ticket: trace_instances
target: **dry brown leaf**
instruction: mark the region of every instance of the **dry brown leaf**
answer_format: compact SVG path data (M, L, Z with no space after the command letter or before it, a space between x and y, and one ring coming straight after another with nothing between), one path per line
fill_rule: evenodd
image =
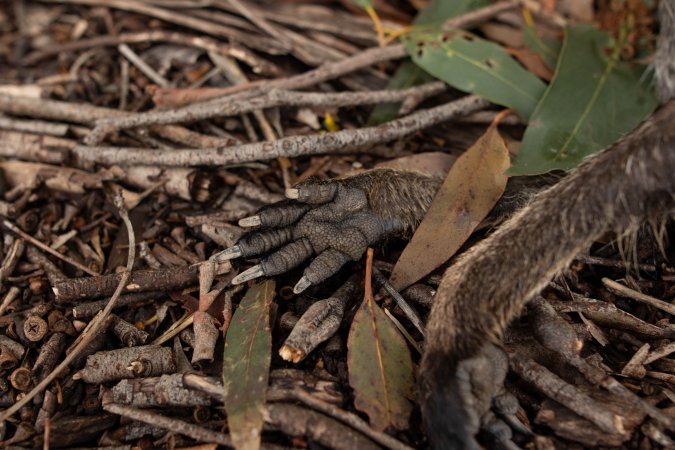
M449 259L467 239L475 228L487 215L504 191L507 179L504 173L509 165L508 150L496 127L492 124L481 138L455 162L434 199L424 219L398 261L391 276L391 282L397 290L407 287L432 271Z

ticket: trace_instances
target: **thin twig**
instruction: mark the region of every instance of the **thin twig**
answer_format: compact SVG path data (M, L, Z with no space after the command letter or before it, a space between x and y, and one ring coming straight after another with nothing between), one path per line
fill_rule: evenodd
M289 90L304 88L340 76L376 63L405 57L406 53L403 45L369 49L352 57L329 63L324 64L316 69L291 77L232 86L232 94L187 106L176 110L163 111L160 117L169 117L177 111L178 118L170 122L191 121L200 119L199 115L206 111L218 110L250 98L260 96L276 88ZM86 142L91 145L100 142L109 130L101 130L88 136ZM152 111L136 115L150 117L148 124L157 119L157 112ZM194 116L197 118L191 120L183 118ZM207 115L203 118L211 117Z
M0 111L8 114L71 122L82 124L92 124L98 119L110 117L119 117L129 113L115 109L100 107L85 103L66 102L39 98L22 97L0 94ZM179 126L168 125L151 127L151 131L168 140L187 146L198 148L223 144L223 139L207 136Z
M278 39L291 49L292 44L284 34L278 30L262 16L257 14L238 0L227 0L242 16L244 16L259 28L267 33L274 38Z
M392 141L460 115L464 115L487 107L490 103L476 96L465 97L430 109L421 110L409 115L378 126L351 130L343 130L324 134L302 135L288 137L269 142L254 143L226 148L178 149L170 151L158 150L150 150L142 148L76 146L73 150L73 154L82 166L91 163L133 165L154 165L187 167L192 166L220 166L260 160L268 160L282 156L293 157L330 153L348 153L373 145Z
M390 436L385 433L374 430L363 419L352 413L345 411L338 407L317 398L299 388L283 389L281 392L284 400L294 400L302 403L310 408L334 418L350 426L384 447L394 450L411 450L410 447ZM224 392L221 384L214 383L211 379L205 376L193 373L189 373L184 375L183 381L185 386L194 389L198 389L220 402L225 401Z
M634 264L630 262L620 260L616 260L594 256L586 255L577 255L574 259L589 265L597 265L619 269L634 268L641 271L650 272L654 272L658 269L655 265L642 263L638 264Z
M97 337L120 296L128 281L134 264L135 256L135 237L132 224L129 218L128 213L124 207L124 203L121 195L116 195L115 200L120 216L125 224L128 234L128 255L126 267L118 286L104 310L97 315L90 323L80 336L80 340L58 366L28 393L10 407L0 413L0 423L8 419L47 387L59 376L69 368L69 364Z
M401 309L418 331L425 337L425 329L422 321L414 310L393 286L388 281L384 276L377 268L373 267L373 274L376 280L387 292Z
M613 293L618 295L636 300L649 305L675 316L675 306L669 303L646 294L641 293L608 278L602 278L602 283Z
M230 95L184 107L178 110L166 111L162 113L150 112L137 115L149 117L149 119L138 119L136 126L146 125L152 123L174 123L188 120L192 121L200 119L199 114L207 110L216 110L225 108L229 105L236 104L233 100L244 94L246 98L254 97L265 93L275 88L290 90L304 88L382 62L405 57L407 53L403 44L397 44L384 47L378 47L367 49L355 55L337 61L326 63L313 70L291 77L252 83L248 85L249 91L243 92L239 86ZM489 19L502 12L515 8L520 4L520 0L512 0L505 2L501 2L446 21L443 27L468 27ZM99 130L89 136L86 142L90 145L100 143L109 130ZM178 118L168 119L174 113L178 114ZM167 120L167 122L154 122L155 120ZM159 117L167 117L167 119L159 119ZM126 127L117 125L122 128Z
M126 44L121 44L117 46L119 52L142 73L155 83L163 87L167 87L171 84L145 62Z
M246 33L236 29L224 26L220 24L190 16L182 13L132 0L41 0L48 3L71 4L79 4L100 7L107 7L137 13L196 30L206 34L235 40L241 42L246 42L248 46L272 54L284 54L289 49L276 39L250 33Z
M328 403L318 399L298 388L295 388L290 391L292 398L301 402L309 407L332 417L350 426L370 438L374 441L392 450L409 450L412 448L384 433L372 429L363 419L352 413L348 412Z
M98 276L99 274L69 257L62 254L36 239L26 233L7 219L2 220L2 225L10 231L16 234L36 247L48 253L90 275L94 276Z
M168 430L174 433L178 433L196 440L200 442L215 443L231 448L232 444L231 438L223 433L211 430L180 420L168 417L151 411L113 403L103 403L102 407L105 411Z
M130 44L156 42L165 42L189 46L207 51L216 52L241 60L252 68L253 72L269 75L276 75L280 71L276 66L262 59L244 47L234 44L225 44L205 36L195 36L180 32L160 30L147 31L114 35L106 35L64 43L55 44L29 54L21 61L26 65L34 64L45 58L54 54L73 52L101 46L117 46L121 44Z
M411 97L418 99L423 99L443 92L446 88L444 82L436 81L413 87L395 90L381 90L365 92L322 93L312 92L303 92L274 89L261 96L225 104L202 103L172 110L154 111L129 115L122 117L114 117L96 120L96 126L85 141L90 145L101 142L108 134L117 130L153 125L190 122L217 117L233 116L253 111L281 106L324 106L339 107L390 102L399 102Z
M67 134L69 128L68 124L54 123L36 120L25 120L9 118L0 114L0 129L10 130L24 132L39 134L44 134L61 137Z
M506 1L500 1L476 10L470 11L460 16L448 19L443 23L442 28L446 30L454 28L469 28L486 21L502 13L516 8L522 4L525 0L510 0Z

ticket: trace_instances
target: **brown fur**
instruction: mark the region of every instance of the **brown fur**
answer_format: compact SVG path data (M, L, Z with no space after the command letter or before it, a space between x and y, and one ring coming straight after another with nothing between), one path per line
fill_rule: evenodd
M391 169L377 169L368 172L371 176L372 184L368 192L368 198L369 204L374 212L390 219L397 219L402 221L404 229L404 237L410 237L423 218L443 180L437 177L432 177L421 173L409 171L395 171Z

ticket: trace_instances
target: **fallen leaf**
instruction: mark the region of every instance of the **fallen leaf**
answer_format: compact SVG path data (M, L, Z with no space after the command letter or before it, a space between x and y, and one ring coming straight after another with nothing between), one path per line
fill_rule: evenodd
M504 173L509 164L508 150L495 125L491 125L483 136L454 163L443 184L437 193L425 217L399 259L392 273L390 281L397 290L405 288L437 268L451 257L467 239L475 228L487 215L501 196L506 185L507 177Z
M224 406L227 413L228 425L234 446L238 450L252 450L260 448L265 398L268 381L271 353L271 333L269 323L270 306L275 293L275 281L270 280L252 286L241 301L232 319L225 341L223 364L223 378L225 394Z
M460 30L438 32L419 31L411 33L403 41L409 54L415 63L434 76L460 90L478 95L498 104L511 108L524 120L530 117L546 88L546 84L519 64L500 46L477 36Z
M523 34L521 26L517 27L511 24L488 22L480 27L480 30L486 38L509 48L519 48L523 47Z
M354 402L357 409L366 413L373 428L381 431L390 426L399 429L406 429L412 408L413 382L413 367L411 357L404 338L376 303L373 298L369 275L366 279L366 286L364 299L353 319L348 339L348 352L347 356L350 386L354 389Z
M636 126L653 111L657 104L650 80L643 76L645 68L619 60L624 40L620 39L613 41L608 33L586 25L576 25L567 29L554 78L532 116L524 136L518 156L509 171L509 175L534 175L558 169L568 170L573 168L589 155L613 143Z

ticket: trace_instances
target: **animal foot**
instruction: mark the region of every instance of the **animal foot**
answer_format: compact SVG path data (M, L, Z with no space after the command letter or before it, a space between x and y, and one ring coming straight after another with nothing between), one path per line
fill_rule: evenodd
M259 263L243 272L233 279L233 285L264 276L274 276L287 272L313 257L303 275L294 288L294 293L300 293L312 285L318 284L336 273L346 262L360 259L368 247L377 243L392 235L400 234L405 228L403 221L398 219L395 214L383 214L372 206L372 188L375 183L382 184L388 176L399 176L391 170L377 170L343 179L320 182L315 181L307 182L287 191L288 200L261 209L256 215L240 220L239 226L259 229L246 235L235 245L213 256L218 261L242 257L262 257Z

